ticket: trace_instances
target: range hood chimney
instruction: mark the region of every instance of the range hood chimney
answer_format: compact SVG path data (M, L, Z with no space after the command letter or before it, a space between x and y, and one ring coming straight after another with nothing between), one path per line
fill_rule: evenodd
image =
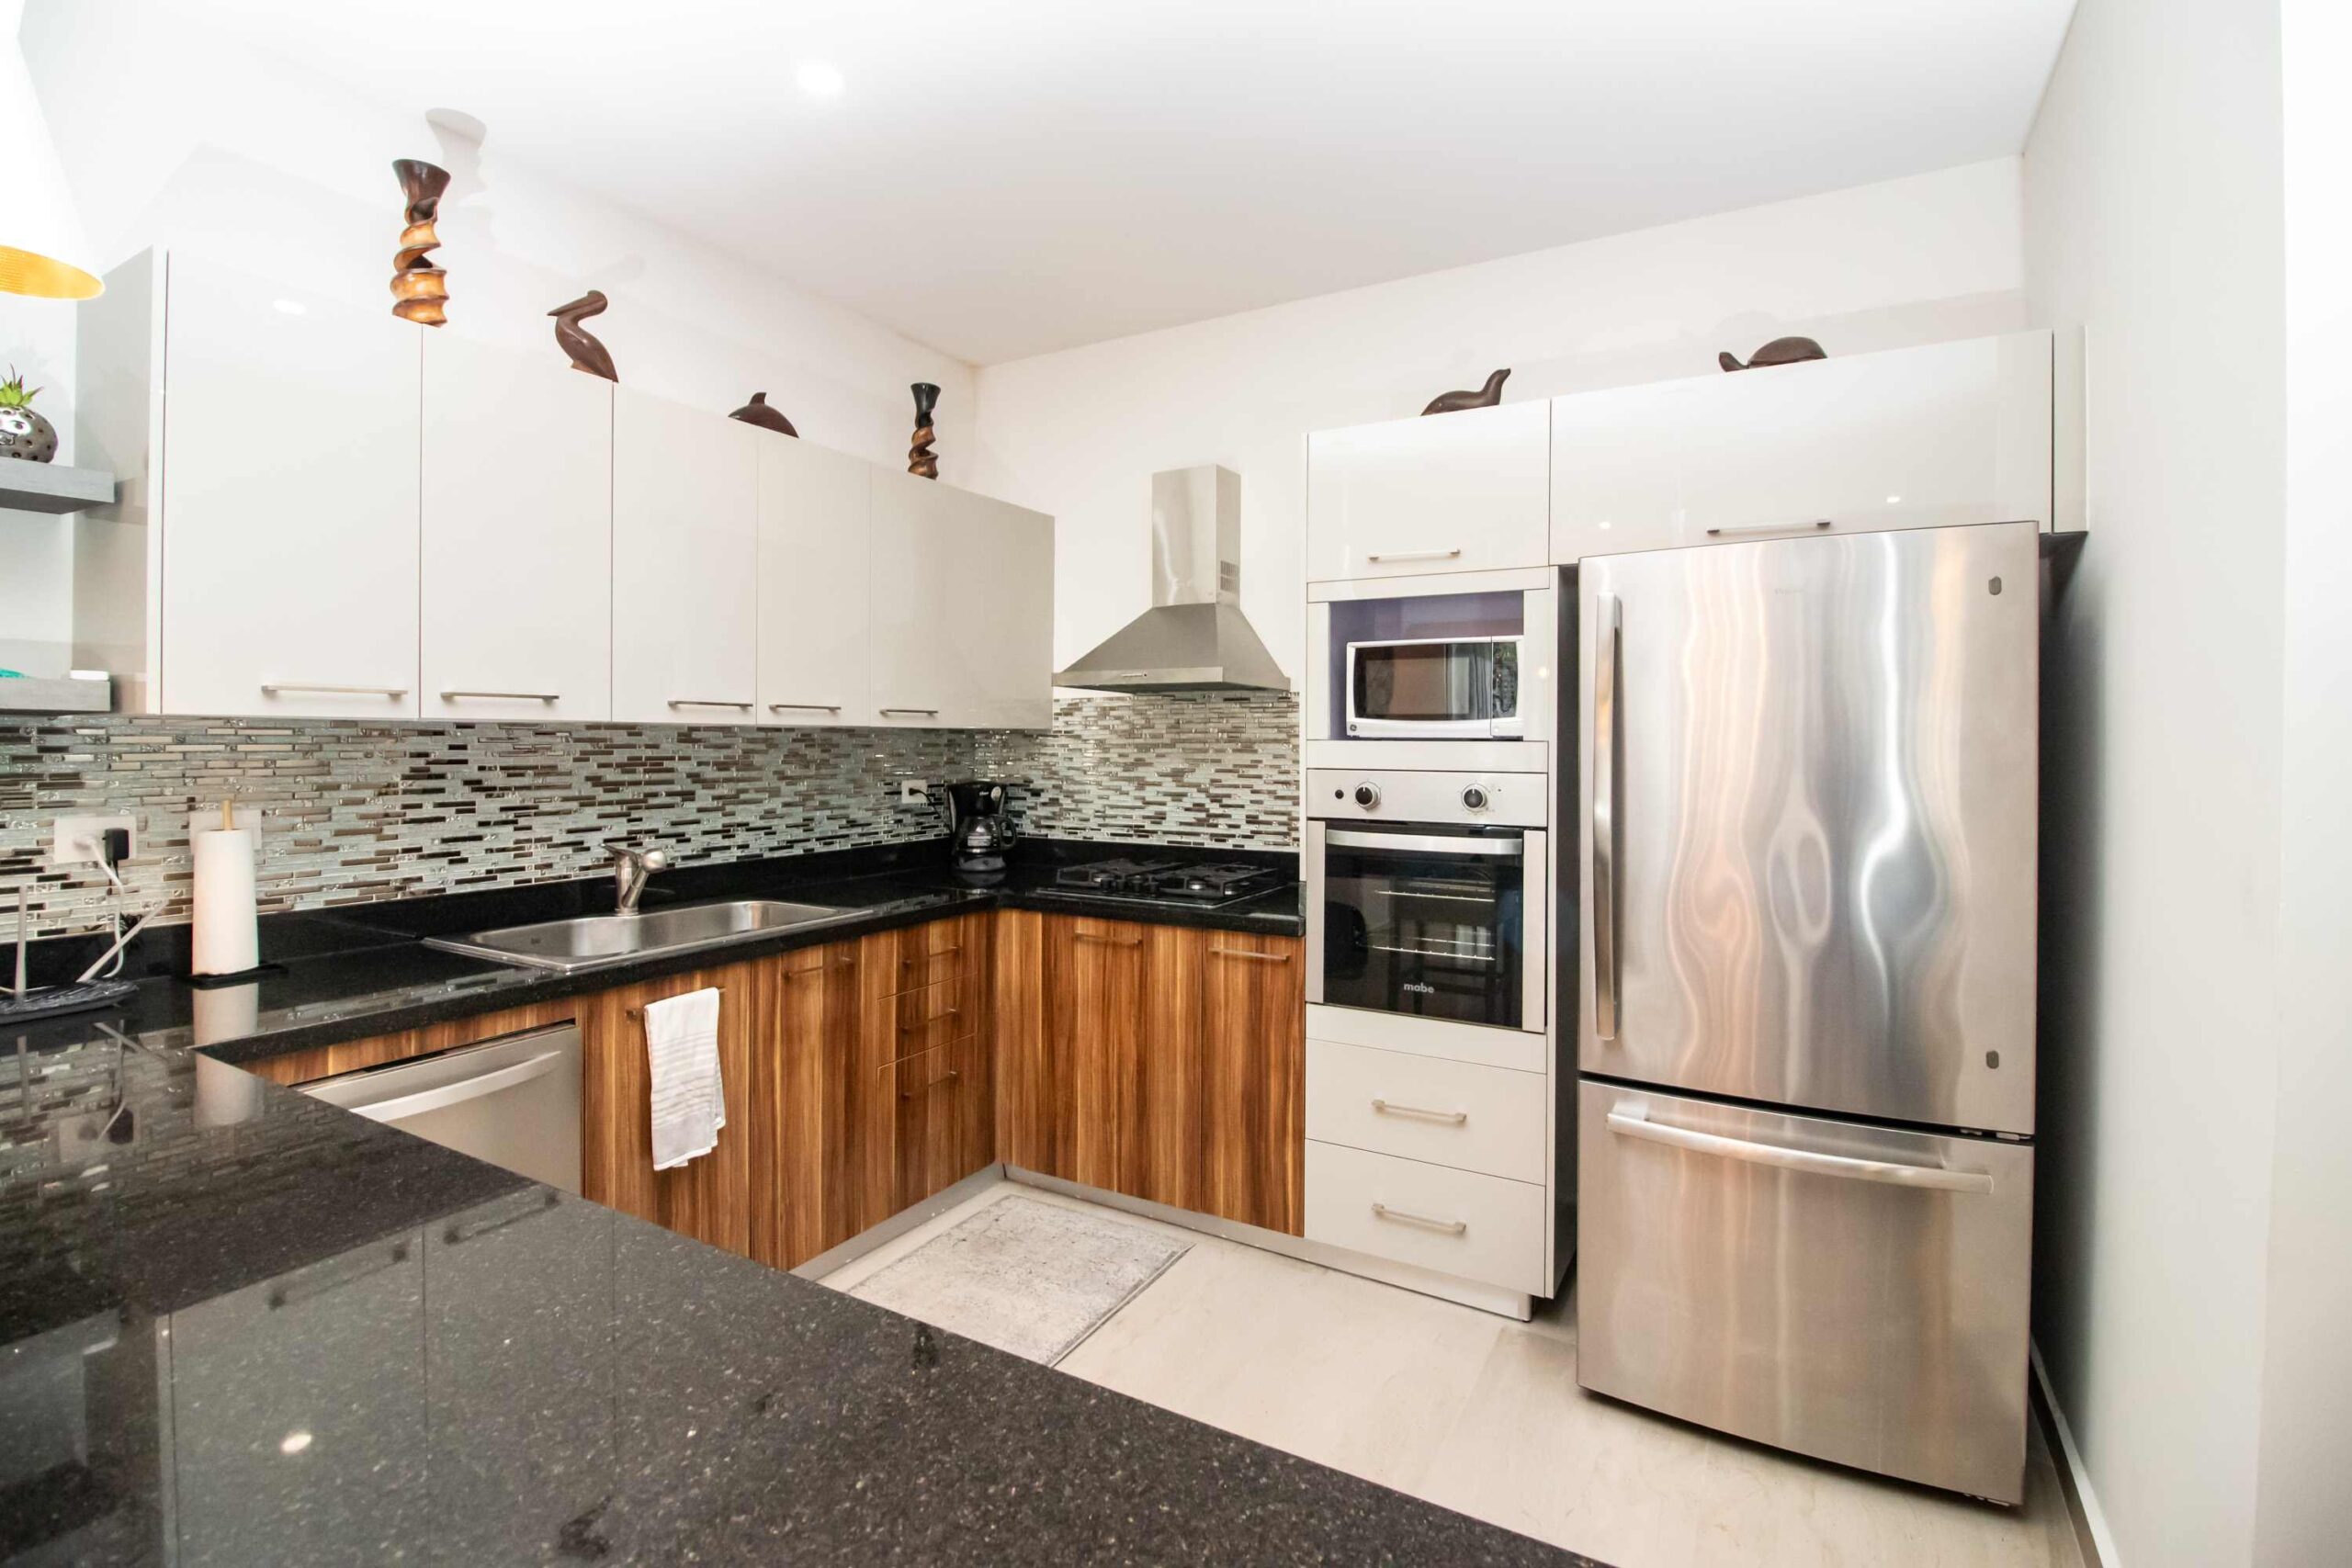
M1056 686L1131 693L1290 690L1290 682L1238 608L1239 475L1220 466L1204 466L1156 473L1152 478L1152 553L1153 606L1053 678Z

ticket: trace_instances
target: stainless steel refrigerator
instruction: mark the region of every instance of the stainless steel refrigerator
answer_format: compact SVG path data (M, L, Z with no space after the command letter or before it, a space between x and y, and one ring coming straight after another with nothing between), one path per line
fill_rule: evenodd
M2034 1114L2039 537L2030 523L1769 540L1584 559L1578 569L1581 726L1577 1363L1585 1388L1788 1450L2008 1503L2022 1498Z

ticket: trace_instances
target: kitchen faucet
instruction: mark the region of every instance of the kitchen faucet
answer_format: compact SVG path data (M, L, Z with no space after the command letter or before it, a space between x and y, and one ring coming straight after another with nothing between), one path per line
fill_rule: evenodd
M622 845L607 845L613 857L616 886L616 912L625 915L637 914L637 906L650 875L666 868L667 857L659 848L638 849Z

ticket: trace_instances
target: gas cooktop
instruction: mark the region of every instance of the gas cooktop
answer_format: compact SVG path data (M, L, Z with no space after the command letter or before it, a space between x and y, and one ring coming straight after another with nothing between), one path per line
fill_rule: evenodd
M1269 891L1287 880L1281 872L1262 866L1238 863L1190 863L1168 859L1140 859L1122 857L1061 867L1056 874L1057 885L1098 896L1145 901L1216 905Z

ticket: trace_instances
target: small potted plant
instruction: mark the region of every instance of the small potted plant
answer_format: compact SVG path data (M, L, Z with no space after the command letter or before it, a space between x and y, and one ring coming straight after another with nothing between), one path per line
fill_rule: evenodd
M27 389L22 377L12 367L8 379L0 382L0 457L47 463L54 459L58 445L57 434L51 423L31 406L40 389Z

